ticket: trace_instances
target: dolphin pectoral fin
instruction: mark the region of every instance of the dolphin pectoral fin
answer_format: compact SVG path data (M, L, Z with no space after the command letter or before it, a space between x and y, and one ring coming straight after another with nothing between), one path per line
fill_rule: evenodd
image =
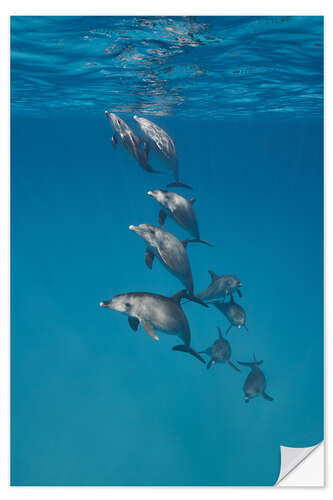
M225 333L227 335L230 330L232 327L231 323Z
M241 371L229 360L227 362L229 366L230 366L235 370L239 372Z
M177 345L172 348L172 350L177 351L185 352L190 354L198 359L203 363L205 364L206 363L204 359L201 357L199 353L189 346L187 345L183 345L183 344L181 345Z
M128 317L128 321L131 328L135 331L137 331L139 323L139 320L136 318L132 317Z
M192 198L188 200L190 201L189 202L193 205L195 203L196 199L197 198Z
M219 338L222 339L223 339L223 337L221 329L218 327L217 327L219 335Z
M153 252L148 248L146 248L145 255L145 260L146 264L150 270L151 268L152 270L153 261L155 256Z
M164 248L158 247L158 250L159 254L165 265L173 271L175 271L174 261L171 259L169 254L168 253Z
M210 360L209 363L208 363L206 368L208 369L212 368L210 367L215 364L215 361L214 360Z
M273 398L268 395L264 392L262 395L264 398L265 399L269 401L273 401Z
M116 149L117 143L117 138L115 134L113 134L112 139L111 138L112 142L113 148Z
M241 290L237 289L236 290L236 291L239 297L241 298L242 297L242 293Z
M152 324L148 321L141 319L140 322L141 325L148 335L152 337L153 339L158 340L159 340L159 338L156 334Z
M165 219L167 218L167 214L162 208L159 213L159 218L158 216L159 223L161 227L164 227Z
M150 148L149 144L146 142L144 142L144 153L146 161L148 162L148 159Z

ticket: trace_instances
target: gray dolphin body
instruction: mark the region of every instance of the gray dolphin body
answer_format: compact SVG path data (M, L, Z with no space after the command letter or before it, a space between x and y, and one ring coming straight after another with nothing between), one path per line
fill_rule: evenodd
M188 240L181 241L172 234L157 226L146 224L141 224L137 226L130 225L128 229L132 230L142 238L147 244L145 256L145 262L151 270L155 255L164 266L167 270L183 283L188 290L193 294L193 279L189 259L185 248Z
M194 202L196 201L195 198L188 200L179 194L161 189L158 189L153 191L148 191L148 195L152 196L163 208L159 211L159 223L163 228L164 226L165 219L169 216L192 236L195 238L195 241L204 243L210 246L214 246L201 239L196 216L193 207Z
M209 302L215 305L226 317L229 320L230 324L226 332L226 335L233 326L239 328L244 327L247 331L246 320L246 314L244 310L240 305L235 303L232 295L230 295L230 301L226 303L219 301L215 301Z
M235 276L231 275L227 275L219 276L212 271L210 269L209 272L211 276L211 283L208 288L196 295L202 300L210 300L220 298L224 299L229 295L236 291L241 298L242 294L239 289L242 285L241 281Z
M133 117L139 125L145 139L146 143L145 149L147 160L150 149L151 149L163 159L167 167L172 173L175 179L175 183L168 184L168 187L175 186L191 189L191 187L179 181L178 159L174 142L165 131L154 123L147 119L134 115Z
M229 364L232 368L239 372L240 370L230 361L231 353L231 348L230 344L223 336L220 328L216 328L218 329L219 337L212 346L203 351L200 351L200 353L204 353L211 357L211 359L207 366L207 370L213 365L217 363L225 363Z
M172 347L175 350L189 353L205 364L205 360L190 346L191 334L189 324L187 319L180 304L180 299L185 297L190 298L185 289L171 297L167 297L156 294L143 292L135 292L118 295L109 300L101 302L100 306L120 312L128 316L129 326L136 331L140 322L144 330L155 340L159 340L156 330L172 335L178 336L185 344Z
M142 148L143 140L135 135L128 125L119 117L116 114L105 111L106 116L107 116L114 131L112 138L112 142L114 149L117 146L118 138L120 138L125 148L137 161L141 168L151 173L161 173L154 170L148 162L145 154Z
M266 381L265 376L261 369L257 366L263 363L263 361L256 361L256 358L254 354L254 362L237 362L240 364L246 366L250 366L251 370L247 378L243 387L244 392L245 396L245 402L249 402L250 399L257 396L261 396L269 401L273 401L273 398L266 394L265 390L266 388Z

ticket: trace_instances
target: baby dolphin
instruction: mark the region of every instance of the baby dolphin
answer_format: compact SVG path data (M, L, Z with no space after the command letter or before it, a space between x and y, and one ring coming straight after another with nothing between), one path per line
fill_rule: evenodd
M189 324L180 303L180 298L187 298L194 301L197 301L188 294L186 290L182 290L171 297L167 297L152 293L140 292L127 293L118 295L109 300L100 302L100 306L120 312L127 315L130 327L136 331L140 322L144 330L155 340L159 340L155 330L158 330L167 334L178 336L185 344L173 346L173 350L189 353L205 364L205 360L190 346L191 334Z
M141 224L137 226L131 225L128 228L133 231L141 237L147 244L145 256L145 262L151 270L155 255L168 270L172 274L184 284L191 294L193 294L193 279L189 259L185 248L188 240L181 241L172 234L157 226L146 224Z
M211 283L208 288L196 295L203 300L209 300L214 299L221 298L225 299L228 295L232 295L233 292L237 292L240 297L242 297L242 293L239 289L242 285L241 281L235 276L231 275L225 275L219 276L212 271L208 270L211 277Z
M112 138L112 143L115 150L118 140L119 136L125 148L137 161L141 168L151 173L161 173L153 169L149 164L142 148L143 140L135 135L126 123L119 117L115 114L111 113L106 110L105 113L114 131Z
M210 246L214 246L200 239L200 235L196 216L192 206L196 200L192 198L188 200L179 194L161 189L158 189L153 191L148 191L148 195L152 196L163 208L159 211L159 223L163 228L165 220L168 215L183 228L191 234L196 239L193 241L204 243Z
M251 370L244 384L243 388L245 395L245 402L248 403L250 399L257 396L261 396L270 402L274 399L265 393L266 385L266 381L265 376L261 369L257 366L263 363L263 361L257 361L254 353L254 362L237 362L240 364L246 366L250 366Z
M246 319L246 314L243 308L239 304L235 303L232 295L230 295L230 301L226 303L219 301L213 301L208 303L214 304L226 317L230 321L230 325L227 330L226 335L233 326L239 328L244 327L247 331L248 329L245 323Z
M176 182L167 185L170 187L181 187L191 189L193 188L179 181L178 160L174 142L165 131L154 123L147 119L134 115L133 117L139 125L146 142L145 149L146 158L148 162L148 156L150 149L151 149L161 157L165 162L168 169L172 172Z
M220 328L217 326L219 337L212 346L203 351L199 351L199 353L204 353L211 357L211 359L207 366L207 370L213 365L217 363L222 363L226 362L234 369L239 372L240 371L230 360L231 352L231 348L230 344L223 336Z

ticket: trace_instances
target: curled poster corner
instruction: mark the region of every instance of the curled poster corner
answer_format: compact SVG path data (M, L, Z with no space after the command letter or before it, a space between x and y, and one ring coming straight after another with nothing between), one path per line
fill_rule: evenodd
M310 447L300 448L288 447L284 446L280 446L281 458L280 473L278 478L274 486L283 486L283 484L280 484L282 480L302 462L316 449L324 442L320 442L315 445ZM287 486L292 485L291 483ZM300 487L301 485L296 484Z

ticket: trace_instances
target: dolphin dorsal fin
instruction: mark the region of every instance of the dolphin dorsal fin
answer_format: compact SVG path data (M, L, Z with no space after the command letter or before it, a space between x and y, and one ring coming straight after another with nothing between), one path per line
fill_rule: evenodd
M219 276L216 273L211 270L208 271L211 277L212 281L213 282L217 280L218 278L219 280Z
M195 203L196 199L197 198L192 198L188 201L193 205Z

